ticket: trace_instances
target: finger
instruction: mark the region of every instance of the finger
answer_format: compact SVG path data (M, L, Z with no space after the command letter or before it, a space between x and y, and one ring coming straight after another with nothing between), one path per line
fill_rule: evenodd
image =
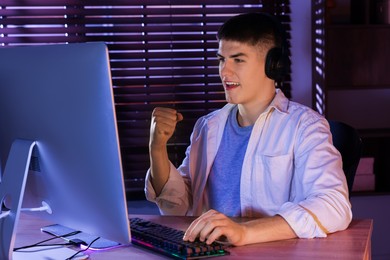
M217 226L212 229L212 230L207 236L205 240L206 244L210 244L217 240L219 238L223 235L224 235L224 226L218 226L217 224ZM202 241L204 241L203 239Z
M167 123L174 126L177 124L175 123L182 121L184 118L182 114L173 109L167 108L162 108L158 107L160 108L155 108L153 112L152 113L152 121L158 122L161 123Z
M183 240L186 241L194 241L198 234L202 228L202 223L200 220L200 218L199 218L194 221L193 221L186 231L183 237Z
M216 215L218 212L214 210L209 210L209 211L205 213L192 222L185 233L183 239L185 241L193 241L198 237L200 233L208 223L209 219Z
M228 223L227 218L225 215L221 214L215 214L213 217L208 219L206 224L200 232L199 236L199 240L203 242L203 241L207 241L208 244L212 243L222 235L224 235L224 230L225 230Z
M183 120L184 118L182 114L178 112L177 114L177 118L176 121L179 122Z
M209 237L214 231L218 226L218 221L214 220L209 220L200 231L199 236L199 240L203 242L209 239Z
M154 112L160 112L167 113L176 114L177 112L176 110L172 108L162 107L154 107L156 108L152 111Z
M209 211L203 214L192 222L185 233L185 237L186 236L188 237L195 229L198 225L198 224L202 222L202 220L214 214L217 211L211 210L209 210Z
M153 118L157 119L161 118L162 119L167 119L173 122L176 122L177 118L177 111L173 109L169 108L158 107L153 110L152 115Z

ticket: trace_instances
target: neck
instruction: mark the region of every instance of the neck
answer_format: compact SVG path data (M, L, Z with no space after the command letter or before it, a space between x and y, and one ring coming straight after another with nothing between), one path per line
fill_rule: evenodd
M239 125L243 127L247 126L254 125L259 116L266 110L274 98L276 93L275 89L273 89L273 91L266 95L262 99L255 103L247 104L238 104L238 109L237 118Z

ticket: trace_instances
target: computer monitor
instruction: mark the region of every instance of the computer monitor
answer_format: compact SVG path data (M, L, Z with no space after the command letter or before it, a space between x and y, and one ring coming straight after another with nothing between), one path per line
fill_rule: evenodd
M115 111L107 46L103 43L89 43L58 44L39 46L0 47L0 149L1 175L7 174L0 184L0 203L6 206L10 203L19 203L4 191L11 186L23 188L24 184L15 183L16 175L12 172L4 173L7 160L19 167L17 162L26 160L30 156L28 151L24 153L15 149L11 159L7 158L11 150L19 145L18 141L30 141L32 151L22 208L37 208L47 203L51 210L34 213L55 223L121 243L130 243L130 233ZM2 226L0 232L5 232Z

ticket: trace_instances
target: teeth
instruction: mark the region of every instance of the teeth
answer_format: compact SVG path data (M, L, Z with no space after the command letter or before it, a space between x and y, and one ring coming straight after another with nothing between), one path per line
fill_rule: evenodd
M236 82L226 82L226 85L231 86L239 86L240 84Z

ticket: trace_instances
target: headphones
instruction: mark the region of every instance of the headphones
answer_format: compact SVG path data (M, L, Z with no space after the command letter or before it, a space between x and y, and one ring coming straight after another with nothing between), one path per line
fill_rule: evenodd
M269 50L266 56L265 63L265 73L267 77L274 80L278 82L282 81L288 73L290 69L290 60L288 54L288 46L286 38L286 34L284 29L279 21L275 17L271 15L266 13L261 13L265 15L263 16L269 17L273 24L274 34L276 40L279 36L281 39L281 47L274 47Z

